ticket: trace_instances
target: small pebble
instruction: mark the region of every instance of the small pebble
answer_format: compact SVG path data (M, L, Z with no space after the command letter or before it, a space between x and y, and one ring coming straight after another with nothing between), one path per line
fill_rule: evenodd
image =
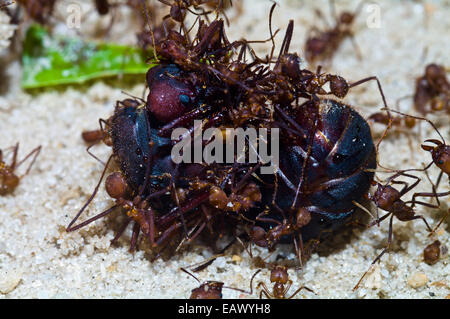
M427 284L428 279L425 273L414 273L409 277L407 283L408 281L409 286L413 287L414 288L418 288L423 286Z
M232 262L234 262L238 263L242 261L242 258L241 257L237 255L233 255L232 258Z
M14 290L17 287L21 280L21 274L7 271L0 271L0 293L5 294L7 294Z

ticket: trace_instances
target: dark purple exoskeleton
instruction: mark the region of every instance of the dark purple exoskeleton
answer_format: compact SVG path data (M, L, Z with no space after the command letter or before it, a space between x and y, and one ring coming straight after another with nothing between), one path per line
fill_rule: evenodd
M324 237L326 232L337 229L347 222L356 209L354 202L360 202L370 187L375 173L366 170L376 168L376 153L369 126L365 120L352 108L333 100L321 100L317 115L319 119L312 141L312 146L308 155L308 138L294 138L282 140L280 144L280 169L278 175L278 188L275 194L275 200L272 204L274 190L269 188L265 190L266 204L273 207L269 213L258 219L263 222L257 222L250 235L256 244L265 247L273 247L277 241L283 241L289 239L296 231L300 232L303 241ZM305 118L309 115L304 114L298 114L296 121L306 137L312 130ZM304 158L308 158L308 162L304 165Z
M170 139L162 138L157 135L156 130L150 127L150 123L149 114L144 105L139 105L138 101L129 100L125 100L125 103L119 103L116 108L114 114L111 119L111 126L110 133L112 141L113 152L127 181L128 185L135 190L144 185L146 175L161 175L163 172L170 173L174 172L174 163L169 160L163 160L170 155ZM152 152L154 158L150 162L150 152ZM146 171L150 164L152 168Z

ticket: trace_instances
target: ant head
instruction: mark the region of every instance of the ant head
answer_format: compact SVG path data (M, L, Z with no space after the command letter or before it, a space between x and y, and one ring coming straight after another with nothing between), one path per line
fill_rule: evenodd
M270 277L270 281L273 282L284 284L286 284L288 281L289 276L288 278L287 268L284 266L277 265L272 269Z
M281 69L281 73L293 79L297 79L299 77L301 60L298 56L297 53L287 53L282 55L280 61Z
M422 149L431 153L433 161L442 171L448 175L450 175L450 145L447 145L438 140L431 139L424 142L430 142L436 144L437 146L421 145Z
M396 189L389 185L383 185L379 183L378 182L378 187L373 196L372 195L372 199L378 207L384 210L389 210L393 203L400 198L400 193Z
M251 240L251 242L258 246L262 247L266 247L269 245L268 244L265 237L266 236L266 232L262 227L258 226L253 226L248 232L248 234Z
M429 82L432 82L437 79L443 77L445 77L445 72L444 68L436 64L433 63L426 66L425 75L425 76Z
M123 198L126 194L128 190L128 185L125 178L121 172L114 172L107 177L105 182L105 186L106 190L109 195L110 196L115 199Z
M349 86L347 82L343 77L335 75L330 75L330 87L331 93L339 98L342 98L346 96L348 92L349 88Z

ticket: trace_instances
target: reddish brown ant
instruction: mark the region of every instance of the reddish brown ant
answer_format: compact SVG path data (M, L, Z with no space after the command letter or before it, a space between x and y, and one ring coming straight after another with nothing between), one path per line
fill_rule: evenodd
M300 291L304 289L314 293L313 290L305 286L300 287L293 293L287 298L287 294L293 283L290 279L287 271L287 267L279 265L277 265L272 268L270 275L270 279L271 283L274 283L272 291L268 289L264 282L260 281L257 286L257 290L262 287L259 294L259 298L262 299L263 293L267 299L291 299L297 295ZM253 276L260 272L262 270L258 270Z
M447 113L450 113L450 83L446 77L446 71L444 67L433 63L426 66L424 75L421 76L416 79L416 85L413 100L415 109L423 115L435 111L446 110ZM426 107L430 104L429 108Z
M12 147L13 150L12 161L9 165L4 162L3 153L0 149L0 195L4 195L11 194L16 188L23 177L28 174L41 150L41 146L39 146L34 149L20 161L17 160L17 158L19 147L19 143ZM27 159L33 156L31 161L28 167L23 175L19 176L14 173L17 168L27 160Z
M41 24L46 24L50 16L52 16L56 0L15 0L23 7L24 7L29 17L34 20Z
M223 297L222 293L222 289L225 288L234 290L248 294L250 294L253 292L248 292L244 290L237 288L225 286L223 282L215 281L206 281L202 283L197 277L185 269L183 268L179 268L184 272L194 278L200 285L199 287L192 289L190 299L222 299ZM252 285L253 276L251 280L250 287Z
M446 174L448 178L450 184L450 145L447 145L444 138L434 124L434 123L427 119L422 117L414 116L399 112L400 111L391 110L392 112L397 113L409 118L425 121L429 123L438 134L442 141L435 139L428 139L424 142L432 143L436 146L432 146L424 144L421 145L422 149L431 153L432 161L423 169L416 169L416 171L425 171L434 164L440 169L440 174L439 172L438 178L435 184L433 184L433 193L418 193L414 194L413 199L413 206L415 201L415 197L435 197L439 206L439 201L438 197L450 195L450 192L443 193L437 194L436 191L439 185L443 175Z
M417 186L421 180L417 177L413 175L404 172L411 170L403 170L405 171L400 171L388 178L385 185L375 182L374 183L377 187L377 189L373 195L368 194L368 198L376 204L377 212L377 219L368 225L368 227L372 227L378 224L382 221L390 216L387 245L379 255L374 260L371 265L372 266L389 250L393 237L393 219L394 217L403 222L419 219L423 220L429 232L433 232L433 231L424 217L415 213L414 209L414 204L420 204L427 207L433 208L437 208L440 206L416 201L414 197L418 195L425 196L421 193L415 193L412 200L405 202L400 198ZM415 179L417 180L411 185L404 181L396 181L395 179L400 176L403 176ZM402 190L399 191L388 184L400 184L404 185ZM367 270L352 290L356 290L368 272ZM378 217L378 208L389 212L382 217ZM446 193L440 194L433 193L432 196L446 196ZM407 204L412 203L413 205L409 206Z
M316 36L308 37L305 44L305 57L308 62L313 63L317 60L330 60L345 38L350 37L355 47L359 59L361 59L361 55L358 48L356 46L353 33L351 29L355 19L359 13L363 6L364 2L360 3L354 13L348 12L346 11L341 13L338 18L336 14L334 1L331 1L331 6L335 21L335 25L327 30L321 31L314 27L309 31L316 31ZM323 18L322 13L317 9L316 14Z

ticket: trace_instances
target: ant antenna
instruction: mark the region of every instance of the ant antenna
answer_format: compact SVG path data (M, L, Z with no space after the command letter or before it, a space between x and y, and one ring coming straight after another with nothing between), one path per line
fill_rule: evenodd
M269 15L269 30L271 38L272 46L270 57L269 61L272 61L273 55L273 53L275 49L274 35L272 29L272 18L274 10L277 4L276 2L272 0L273 1L273 5L271 7Z
M422 117L415 116L403 113L402 112L386 108L382 108L381 110L385 110L393 112L404 116L420 120L423 120L429 123L434 129L438 134L442 140L443 144L445 144L445 140L442 135L434 124L433 122L426 118Z
M153 29L150 23L150 15L147 9L145 2L145 0L141 0L142 5L144 13L145 13L147 24L149 28L152 40L153 50L153 55L156 61L159 63L160 61L157 56L156 53L156 46L154 34Z

